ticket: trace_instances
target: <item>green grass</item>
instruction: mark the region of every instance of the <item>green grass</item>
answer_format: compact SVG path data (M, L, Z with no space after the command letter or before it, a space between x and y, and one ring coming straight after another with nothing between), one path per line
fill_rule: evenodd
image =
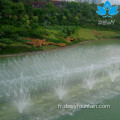
M77 29L75 33L72 35L70 36L76 39L86 40L90 40L105 39L109 39L116 38L120 36L120 34L116 32L104 30L98 30L86 28L81 28ZM96 31L100 36L97 35L93 32Z
M83 28L79 28L73 35L70 36L74 38L79 38L83 40L86 40L97 39L96 35L94 34L92 29Z
M110 31L99 31L100 35L102 35L102 37L107 39L116 38L118 36L120 36L120 34L116 32Z

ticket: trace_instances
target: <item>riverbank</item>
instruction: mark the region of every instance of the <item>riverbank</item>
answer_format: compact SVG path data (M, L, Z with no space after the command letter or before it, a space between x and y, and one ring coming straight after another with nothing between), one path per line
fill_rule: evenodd
M82 44L90 41L90 42L95 40L108 39L116 39L120 38L120 34L118 32L103 30L99 30L87 28L76 27L78 28L74 29L74 33L69 34L71 35L62 36L62 32L53 28L52 29L48 28L44 28L44 31L48 32L46 34L48 35L43 34L42 36L44 36L44 39L36 38L20 37L22 38L12 40L4 38L5 39L0 39L0 58L3 57L19 56L28 54L33 54L42 52L51 50L58 49L62 47L67 47L76 44ZM39 28L38 30L40 33L41 29L41 28ZM59 25L59 29L61 29L60 27Z
M47 51L51 51L55 50L53 51L60 49L65 49L65 48L74 46L86 43L95 41L97 40L92 40L88 41L85 41L77 44L67 45L69 46L60 47L49 49L42 51L38 51L28 52L16 54L8 54L0 55L0 58L8 57L12 57L21 56L28 55L39 54Z
M101 40L106 41L111 40L111 39L100 39L98 40L92 40L86 41L76 44L69 45L62 47L60 47L49 49L42 51L38 51L28 52L16 54L8 54L0 55L0 58L13 57L22 56L27 55L31 55L43 53L49 51L54 51L62 49L62 50L68 48L69 46L69 48L74 46L81 45L87 43L95 42L96 41L101 41L99 40L103 41ZM115 41L120 39L113 39L112 40L112 41L116 40Z

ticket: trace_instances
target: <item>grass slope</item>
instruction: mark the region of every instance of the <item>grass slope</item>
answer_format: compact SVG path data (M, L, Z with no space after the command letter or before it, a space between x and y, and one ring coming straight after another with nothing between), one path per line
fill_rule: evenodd
M72 26L62 26L54 27L49 26L47 27L42 27L42 30L41 27L38 28L31 33L33 36L32 38L44 39L48 42L59 43L66 43L64 44L69 45L79 43L85 41L91 40L104 39L111 39L120 38L120 36L119 32L110 31L104 30L97 30L88 28L84 28ZM57 48L59 46L51 45L43 45L42 47L38 46L35 46L27 44L27 40L23 39L20 39L20 37L18 38L4 38L0 39L0 54L8 54L21 53L33 51L46 50ZM69 42L66 41L68 37L73 39L73 41Z

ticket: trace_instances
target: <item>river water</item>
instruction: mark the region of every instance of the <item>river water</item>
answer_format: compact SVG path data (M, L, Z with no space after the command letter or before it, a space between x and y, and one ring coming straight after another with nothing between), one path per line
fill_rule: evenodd
M120 100L120 40L100 40L96 41L82 45L78 45L53 51L44 52L39 54L21 56L17 57L12 57L0 59L0 120L97 120L112 120L116 119L119 120ZM69 105L73 105L77 104L82 105L88 105L106 104L112 107L108 109L72 109L74 108L66 109L59 109L57 105L63 105L67 104Z

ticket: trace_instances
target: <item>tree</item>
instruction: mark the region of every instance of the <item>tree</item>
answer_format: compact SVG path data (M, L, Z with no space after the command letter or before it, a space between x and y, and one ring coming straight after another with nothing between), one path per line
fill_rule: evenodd
M43 9L45 13L44 16L45 14L45 23L47 20L47 23L51 24L55 24L53 23L55 22L53 18L56 16L56 12L57 12L55 7L53 3L50 2L46 4Z
M12 2L8 0L0 0L0 5L1 13L0 11L2 18L3 22L7 17L7 20L12 13L12 10L13 2Z

